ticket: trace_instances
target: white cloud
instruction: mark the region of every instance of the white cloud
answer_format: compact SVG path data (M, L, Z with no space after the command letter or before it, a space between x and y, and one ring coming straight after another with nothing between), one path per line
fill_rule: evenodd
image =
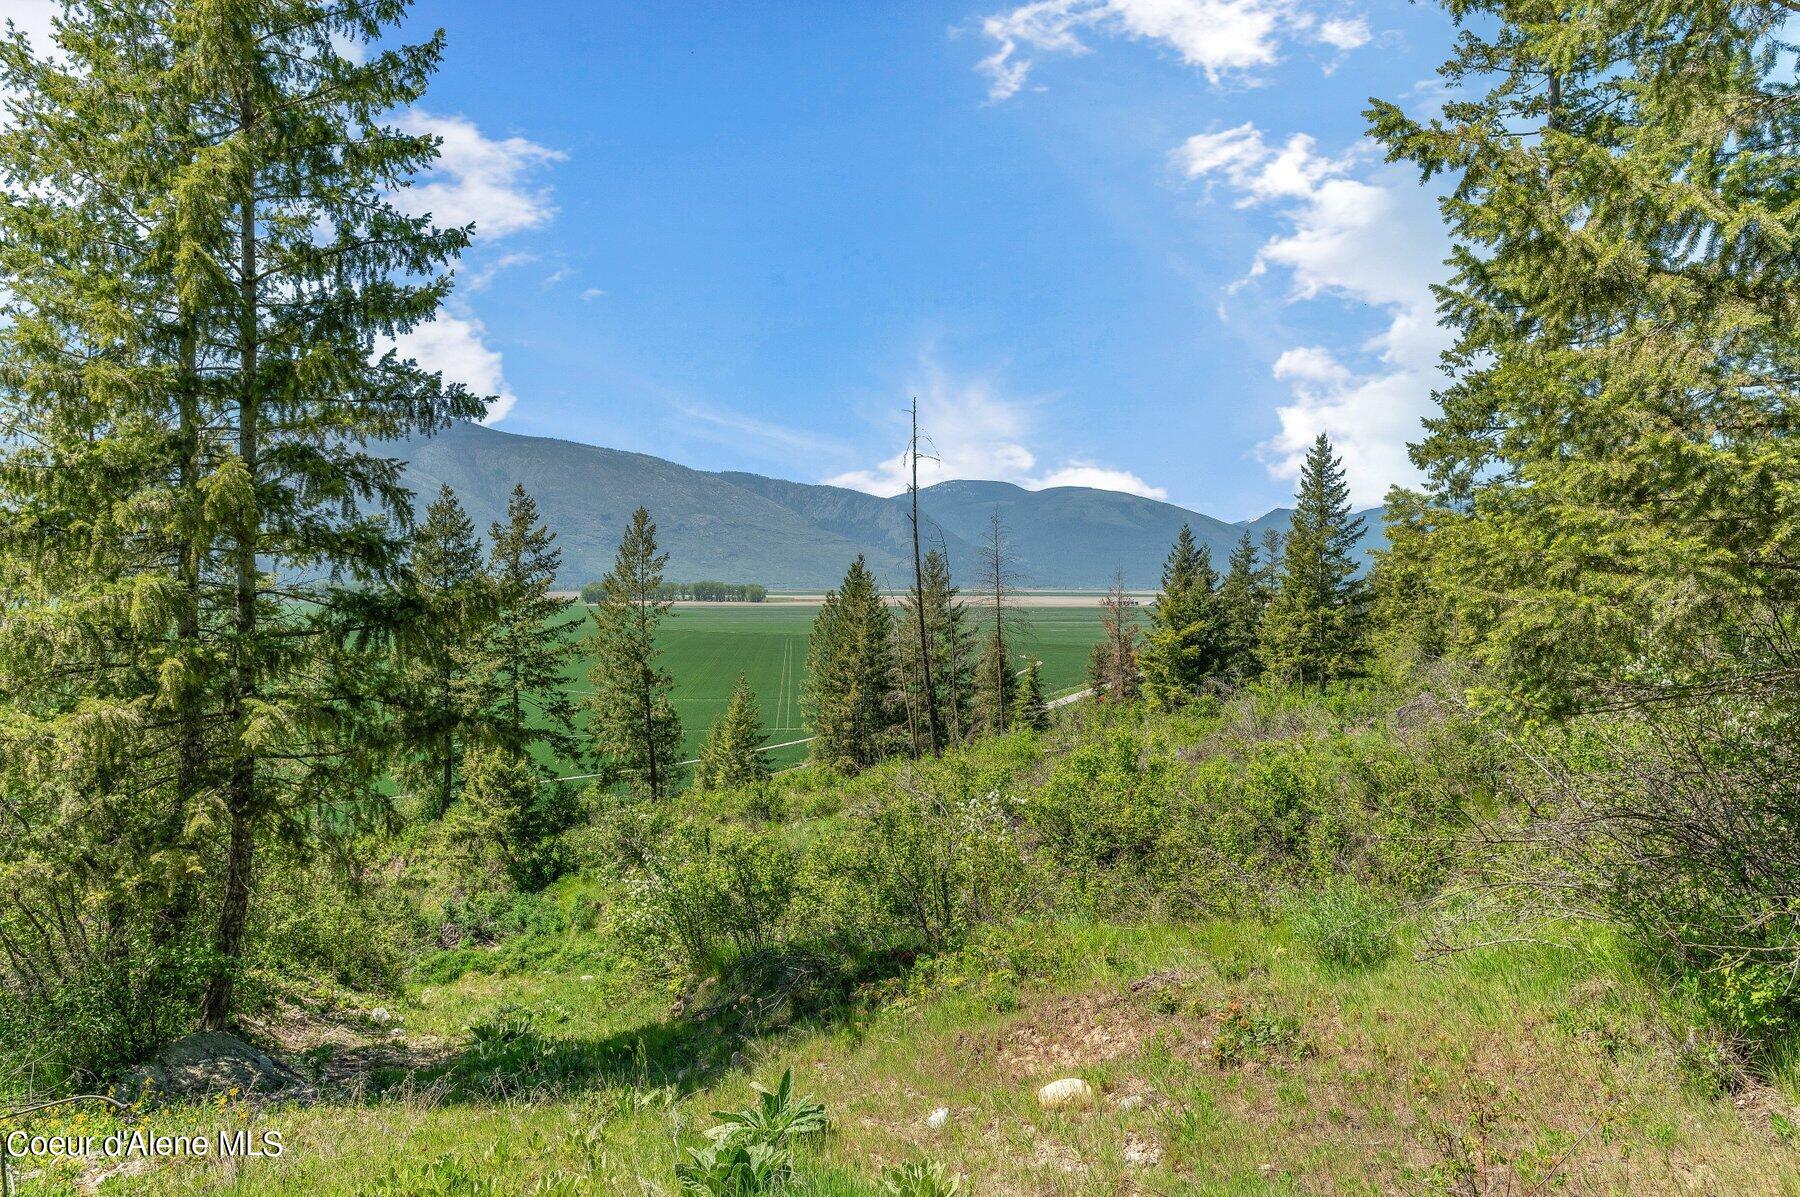
M1372 36L1368 23L1362 18L1340 18L1329 18L1318 26L1317 37L1319 41L1343 51L1354 50L1368 43Z
M441 138L440 155L428 177L396 195L397 204L415 216L429 212L439 224L447 227L475 223L477 237L494 238L542 226L555 215L548 188L532 186L531 176L545 165L566 160L566 154L519 137L489 139L471 121L459 116L437 116L416 108L403 113L396 123L403 131L414 135L427 134Z
M1172 158L1191 180L1219 173L1244 194L1241 207L1274 198L1303 198L1311 195L1322 180L1349 167L1349 161L1320 158L1314 151L1315 141L1306 134L1294 134L1279 151L1271 150L1254 124L1249 122L1231 129L1192 136L1172 153Z
M589 287L582 291L580 297L584 301L591 301L606 295L606 290L595 287Z
M1440 383L1439 356L1453 338L1437 322L1431 284L1444 276L1448 242L1433 196L1410 175L1392 166L1363 170L1362 154L1320 157L1311 138L1295 134L1279 150L1269 147L1259 129L1249 124L1188 139L1173 157L1191 178L1221 177L1240 193L1243 205L1273 205L1286 228L1260 248L1249 271L1252 278L1282 268L1292 281L1291 300L1331 297L1382 311L1387 327L1355 349L1375 359L1371 369L1357 370L1332 351L1318 346L1292 347L1279 356L1272 372L1292 388L1292 401L1277 408L1280 431L1259 449L1275 477L1297 478L1306 450L1320 431L1326 432L1344 459L1355 503L1378 503L1389 484L1416 479L1405 446L1419 435L1421 418L1432 409L1431 392Z
M1005 101L1024 87L1034 63L1031 53L1080 54L1089 50L1081 35L1089 32L1157 42L1175 51L1186 64L1202 70L1213 85L1253 74L1278 62L1283 40L1306 37L1346 51L1368 41L1368 27L1360 18L1336 17L1321 23L1296 0L1037 0L982 19L981 30L997 47L976 66L989 80L989 102Z
M1083 486L1122 491L1157 499L1167 499L1167 492L1132 473L1072 457L1053 467L1041 468L1037 455L1028 445L1036 425L1031 404L999 395L986 380L952 380L934 365L925 365L926 383L917 389L921 432L928 439L922 444L918 475L921 487L953 479L982 479L1006 481L1034 490L1058 486ZM885 496L904 493L911 473L905 448L869 469L851 471L826 479L827 483Z
M501 353L487 346L485 326L472 314L442 310L430 321L397 338L395 344L401 355L412 359L425 369L441 373L447 382L462 383L476 394L494 397L482 424L492 425L505 418L517 403L517 398L505 380Z
M1152 486L1135 473L1074 460L1070 463L1036 480L1030 489L1041 489L1053 487L1081 487L1124 492L1158 500L1168 500L1167 488Z

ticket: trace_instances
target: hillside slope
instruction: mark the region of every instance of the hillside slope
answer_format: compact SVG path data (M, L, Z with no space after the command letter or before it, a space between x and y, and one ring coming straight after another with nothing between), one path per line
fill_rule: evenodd
M443 484L451 485L481 530L503 516L508 493L520 483L532 494L563 549L562 584L573 587L600 577L610 565L622 530L636 505L649 507L670 560L666 575L675 581L708 578L757 582L776 588L822 588L835 584L859 552L884 583L897 586L910 568L910 529L905 501L836 487L787 481L744 472L705 472L643 454L460 424L434 437L401 442L399 449L421 509ZM951 481L921 490L925 546L946 549L957 577L968 586L993 513L999 512L1027 587L1102 589L1120 567L1132 588L1155 586L1169 546L1185 522L1210 549L1219 568L1243 529L1260 538L1264 526L1285 528L1290 513L1281 508L1246 524L1230 523L1174 505L1118 492L1070 487L1032 491L1004 482ZM1381 543L1379 509L1368 511L1365 551Z

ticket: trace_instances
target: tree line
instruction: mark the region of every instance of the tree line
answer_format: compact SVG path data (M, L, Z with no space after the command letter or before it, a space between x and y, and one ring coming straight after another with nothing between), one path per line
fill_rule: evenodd
M669 600L715 602L742 602L759 603L765 601L768 592L765 586L753 583L730 583L713 580L702 580L690 582L665 582L658 587L656 597ZM580 593L582 603L593 604L599 602L603 593L603 583L592 582L583 586Z

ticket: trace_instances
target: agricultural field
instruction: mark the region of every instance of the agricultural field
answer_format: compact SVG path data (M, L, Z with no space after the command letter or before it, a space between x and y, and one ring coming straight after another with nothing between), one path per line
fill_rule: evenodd
M800 706L808 635L818 608L815 603L790 601L762 603L681 604L672 608L659 636L666 667L676 679L675 703L685 730L684 756L695 757L712 722L722 710L740 673L746 675L758 696L771 743L779 744L808 736ZM1048 698L1081 688L1091 647L1100 637L1100 609L1094 596L1068 597L1066 606L1033 606L1021 611L1020 668L1033 658L1040 659ZM589 694L588 662L584 657L570 669L570 687L579 695ZM808 751L803 744L775 750L771 758L779 768L804 760ZM585 636L591 625L584 620L572 624L569 635Z

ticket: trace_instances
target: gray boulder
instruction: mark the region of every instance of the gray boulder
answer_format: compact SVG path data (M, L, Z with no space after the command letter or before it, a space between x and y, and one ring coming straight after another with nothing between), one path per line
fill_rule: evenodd
M169 1045L153 1059L132 1072L127 1089L158 1100L187 1099L215 1096L236 1089L239 1096L280 1096L305 1100L312 1092L300 1073L234 1036L220 1032L195 1032Z

